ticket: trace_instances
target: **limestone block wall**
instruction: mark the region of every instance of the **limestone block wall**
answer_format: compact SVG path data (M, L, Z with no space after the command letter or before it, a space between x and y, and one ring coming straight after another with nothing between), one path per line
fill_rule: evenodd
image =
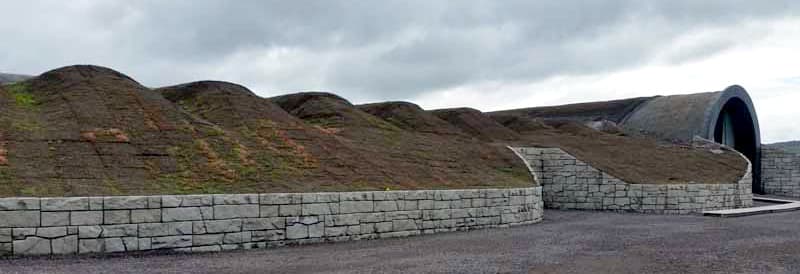
M614 177L587 164L558 148L511 148L524 158L543 189L543 199L545 208L564 209L607 210L663 214L682 214L699 213L706 210L726 209L752 206L752 177L749 166L747 172L738 183L720 184L631 184Z
M770 194L793 197L800 197L800 154L793 153L778 149L770 148L763 148L761 157L762 163L762 186L765 193Z
M395 237L491 227L499 227L540 222L543 213L541 187L532 188L412 191L272 194L86 197L54 198L0 198L0 255L31 255L97 253L156 250L171 250L196 252L256 248L295 244Z

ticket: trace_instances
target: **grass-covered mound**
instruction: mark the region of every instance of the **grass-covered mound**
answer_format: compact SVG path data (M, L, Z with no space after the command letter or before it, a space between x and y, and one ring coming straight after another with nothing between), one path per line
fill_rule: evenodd
M0 196L42 196L133 195L143 194L338 191L398 189L425 189L530 186L532 182L521 162L505 147L475 140L467 136L452 138L405 128L361 110L338 96L322 93L300 93L268 99L259 97L244 87L232 83L205 81L155 89L146 88L124 74L105 68L93 66L72 66L54 70L24 81L0 86Z

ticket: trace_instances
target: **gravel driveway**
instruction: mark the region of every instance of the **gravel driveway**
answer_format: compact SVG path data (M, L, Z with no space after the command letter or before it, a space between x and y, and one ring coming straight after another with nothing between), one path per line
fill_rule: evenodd
M695 216L675 216L624 214L582 211L549 211L545 212L546 220L540 224L504 229L492 229L397 239L379 240L206 254L147 254L119 256L89 257L85 256L0 260L0 273L177 273L482 273L785 273L800 273L800 212L795 212L725 219Z

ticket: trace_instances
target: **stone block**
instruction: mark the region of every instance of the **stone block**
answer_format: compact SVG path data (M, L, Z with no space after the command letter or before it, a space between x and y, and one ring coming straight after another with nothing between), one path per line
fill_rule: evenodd
M427 195L426 191L407 191L409 192L405 192L404 199L405 200L422 200L427 199Z
M115 197L104 197L103 204L103 210L126 209L144 209L148 207L148 197L144 196L119 196Z
M181 202L180 207L189 207L210 206L214 205L213 200L214 199L212 195L184 195L180 196Z
M319 238L324 236L324 230L325 228L324 223L320 222L320 223L313 224L308 226L308 237L311 238Z
M222 220L208 221L204 221L207 233L221 233L234 232L238 232L242 230L242 219L231 219L229 220Z
M217 252L222 251L221 247L217 245L212 245L214 246L199 246L193 247L191 248L191 252L196 252L200 253L207 252Z
M105 248L105 239L79 239L79 245L78 252L82 254L89 253L100 253L104 252Z
M249 230L248 232L240 232L228 233L224 234L223 243L226 244L239 244L245 242L249 242L251 237Z
M338 194L340 195L339 200L343 202L346 201L372 201L373 199L372 192L343 192Z
M375 201L374 204L374 211L379 211L383 212L390 211L397 211L398 209L397 202L392 200L388 200L390 201Z
M178 235L188 235L192 234L193 230L193 226L192 222L186 221L184 222L154 223L146 223L138 224L138 236L141 237L169 236Z
M127 224L131 223L130 214L130 210L107 210L103 212L103 224Z
M422 215L421 211L417 210L412 210L408 211L402 211L386 212L385 215L385 219L388 220L409 219L419 219L423 216Z
M343 236L347 235L348 226L340 226L338 227L325 227L324 230L325 237L336 237Z
M162 214L161 209L137 209L131 211L131 223L153 223L161 221Z
M127 251L138 251L139 249L139 242L137 237L126 237L122 238L124 246Z
M338 203L339 201L340 194L338 193L316 193L317 198L316 203Z
M398 210L417 210L418 208L418 203L415 199L414 201L398 201L397 204L398 206Z
M10 228L0 228L0 243L8 242L12 242L12 229Z
M106 225L101 227L102 229L101 237L124 237L137 236L137 228L138 228L136 224L123 224L119 225Z
M138 238L138 244L139 250L148 250L152 249L151 244L152 239L150 238Z
M64 237L60 238L51 240L52 254L76 254L78 251L78 236L74 235Z
M122 239L120 238L108 238L104 239L104 252L112 253L121 252L125 252L126 250L125 245Z
M24 239L29 236L35 236L36 232L36 228L16 228L12 229L12 238L15 240L20 240Z
M98 225L103 223L103 211L71 211L70 214L70 225L76 226L89 225Z
M40 198L0 198L0 210L36 210L40 209Z
M41 206L42 211L68 211L85 210L89 210L89 198L85 197L67 197L63 198L40 198Z
M103 206L104 200L104 198L102 197L88 197L89 206L89 210L103 210L104 208L104 204Z
M161 206L166 208L167 207L180 207L182 202L182 198L179 197L181 196L166 195L165 196L161 196Z
M346 200L340 203L340 213L346 214L347 213L373 212L373 201L352 201Z
M258 194L217 194L213 196L214 205L233 205L254 204L259 204L259 198Z
M296 205L280 205L279 208L279 216L300 216L302 212L302 206L298 204Z
M433 202L433 208L436 209L447 209L451 207L451 202L449 201L438 201L438 200ZM506 199L505 197L504 199Z
M378 234L379 233L389 232L393 230L392 227L393 222L381 222L375 224L375 230Z
M259 217L259 205L255 204L250 205L216 205L213 207L214 215L214 219L222 219L245 218L255 218Z
M100 226L95 225L93 226L80 226L79 228L79 232L78 234L80 238L99 238L103 230Z
M338 214L338 204L334 203L316 203L314 204L303 204L301 212L303 216L316 215L321 215Z
M416 223L412 220L395 220L393 221L392 222L392 226L394 231L418 230Z
M214 219L214 210L212 206L208 206L206 207L200 207L201 216L203 219L204 220L210 220Z
M286 239L299 239L308 238L308 228L306 225L299 223L286 227Z
M48 227L46 228L38 228L36 231L36 236L38 237L51 239L54 238L62 237L67 235L67 231L66 227Z
M271 218L253 218L243 219L242 230L246 231L257 230L270 230L281 229L285 228L286 223L285 222L285 218L277 217Z
M362 234L370 234L375 233L375 224L369 223L367 224L360 224L359 226L358 233L351 234L351 235ZM348 229L348 233L349 232L352 230Z
M260 217L275 217L279 216L279 206L275 205L265 205L260 207Z
M51 254L51 249L50 240L42 238L36 237L28 237L23 240L18 240L13 242L13 247L15 255L44 255Z
M330 220L332 226L338 226L355 225L359 224L361 216L358 214L342 214L340 215L331 215L326 217L326 221Z
M185 221L203 220L200 208L198 207L181 207L177 208L162 208L162 216L161 220L164 222Z
M419 200L418 203L418 208L422 210L427 209L433 209L434 207L434 201L432 200Z
M225 234L206 234L202 235L193 235L192 238L192 245L195 246L218 245L222 244Z
M265 205L281 205L294 204L298 204L302 202L302 198L298 194L284 193L278 193L274 194L263 194L259 195L259 203Z
M287 217L286 220L286 224L289 225L299 223L303 224L308 225L319 223L321 222L321 219L317 216L305 216L301 217Z
M254 241L275 241L284 240L285 238L285 231L283 230L268 230L266 231L252 231L251 240Z
M183 236L174 236L156 237L152 238L151 243L151 249L177 248L184 247L190 247L192 243L192 235L185 235Z
M0 228L7 227L36 227L40 226L40 211L0 211Z
M162 207L161 196L149 196L147 197L148 203L148 208L153 209L159 209Z
M442 209L438 210L427 210L423 211L423 219L426 220L434 220L449 219L450 217L450 211L446 209Z
M50 226L68 226L70 223L70 212L41 212L41 226L49 227Z

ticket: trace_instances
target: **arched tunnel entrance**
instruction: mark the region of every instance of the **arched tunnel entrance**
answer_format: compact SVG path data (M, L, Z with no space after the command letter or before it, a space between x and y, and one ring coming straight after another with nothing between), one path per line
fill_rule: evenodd
M724 144L735 149L745 155L752 162L753 182L753 193L761 193L760 180L760 168L759 147L756 129L753 123L754 120L746 103L740 99L734 97L727 101L719 113L714 130L714 140L719 143Z

